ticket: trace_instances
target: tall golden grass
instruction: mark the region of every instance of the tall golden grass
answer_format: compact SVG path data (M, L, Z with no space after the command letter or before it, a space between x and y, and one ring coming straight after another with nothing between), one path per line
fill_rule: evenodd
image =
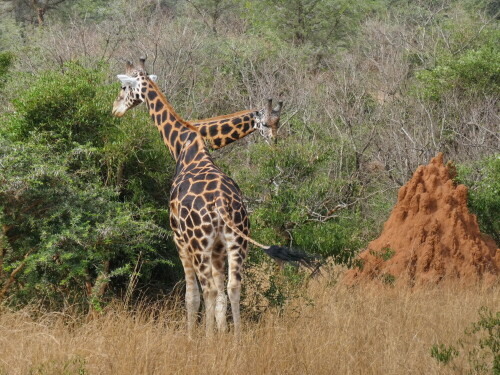
M340 285L330 286L324 278L310 284L307 289L311 302L288 308L281 314L270 311L258 322L246 319L241 342L236 342L231 334L220 334L211 339L204 338L202 328L194 340L189 340L184 329L184 312L182 306L160 308L139 308L133 311L118 304L109 307L95 319L87 321L71 314L53 313L37 313L33 308L20 311L0 311L0 374L242 374L450 374L463 373L468 367L466 356L462 355L451 364L445 365L438 363L429 353L434 344L455 344L464 337L464 329L477 320L480 307L485 306L497 312L500 307L500 287L486 289L476 288L434 287L429 289L407 290L369 286L350 288Z

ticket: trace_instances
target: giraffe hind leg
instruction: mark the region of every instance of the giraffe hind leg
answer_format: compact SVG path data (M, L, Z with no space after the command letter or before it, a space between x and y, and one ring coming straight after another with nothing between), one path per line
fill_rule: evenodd
M185 275L186 287L185 300L187 312L187 323L188 333L189 337L193 337L192 336L197 319L197 315L199 311L200 305L200 293L192 260L185 248L179 248L179 252L183 267Z
M205 307L205 315L206 333L207 337L213 336L215 315L215 308L217 291L212 272L211 257L209 253L199 253L195 255L196 256L195 265L196 274L201 285Z
M212 272L217 290L217 293L215 309L215 315L218 331L223 332L227 332L227 323L226 319L227 309L227 297L225 291L225 259L226 255L225 246L222 242L217 242L214 246L212 252L212 265L213 267Z
M231 305L235 336L240 338L241 332L240 303L241 285L243 266L243 262L246 255L246 243L240 245L232 241L229 246L228 255L228 282L227 286L229 298Z

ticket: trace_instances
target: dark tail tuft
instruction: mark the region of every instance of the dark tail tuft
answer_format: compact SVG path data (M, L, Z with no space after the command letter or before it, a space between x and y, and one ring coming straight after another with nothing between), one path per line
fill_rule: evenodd
M272 258L277 261L294 263L302 265L312 271L311 277L319 273L319 269L322 264L321 258L307 253L303 251L295 249L291 249L284 247L273 245L268 248L264 248L264 251Z

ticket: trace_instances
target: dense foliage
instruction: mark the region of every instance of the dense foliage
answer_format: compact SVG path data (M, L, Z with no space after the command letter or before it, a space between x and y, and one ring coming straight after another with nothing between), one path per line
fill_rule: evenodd
M498 212L500 212L500 202L499 198L500 192L500 158L498 154L476 162L480 166L467 164L461 165L459 169L458 181L469 187L469 206L476 215L481 229L493 237L497 244L500 243L500 221L498 218Z
M159 77L159 83L176 110L187 119L208 117L261 106L267 97L282 97L285 103L277 145L266 144L255 134L213 154L216 163L237 181L245 195L251 215L253 237L261 241L297 247L349 265L356 252L377 235L394 202L399 187L406 182L416 168L441 151L458 166L459 180L469 186L471 209L477 214L482 230L499 241L498 194L500 58L497 2L492 0L432 1L378 0L360 2L341 0L215 0L107 1L99 0L28 2L14 0L2 2L0 34L0 234L0 298L14 305L40 299L53 308L77 302L84 308L98 308L107 298L151 296L168 292L183 275L168 228L168 195L174 164L143 109L135 109L119 120L112 117L109 110L119 87L113 76L123 72L123 61L148 53L148 69ZM253 278L254 270L249 269L249 282L270 304L281 305L300 278L289 269L286 278L276 274L259 251L251 251L250 268L263 266L271 273L267 282ZM36 6L44 7L42 19Z
M50 304L81 302L84 296L97 307L107 291L110 281L115 293L126 293L132 276L140 268L141 274L150 276L157 269L170 269L176 260L165 226L167 215L167 179L170 172L165 162L167 154L161 147L156 151L148 143L155 145L156 135L137 128L134 121L119 124L109 113L109 105L116 91L116 85L105 85L101 69L87 69L78 64L67 63L63 70L42 72L33 82L31 77L24 77L24 83L31 82L12 99L13 112L4 114L0 152L0 206L2 210L2 273L6 287L13 272L20 267L15 284L9 286L9 293L16 295L16 302L27 302L36 295ZM172 283L177 278L172 275L158 278Z

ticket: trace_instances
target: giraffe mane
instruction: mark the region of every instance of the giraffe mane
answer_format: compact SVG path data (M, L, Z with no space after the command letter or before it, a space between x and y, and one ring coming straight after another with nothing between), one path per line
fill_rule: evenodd
M254 112L257 112L257 110L253 109L249 110L245 110L237 112L230 114L222 115L214 117L196 120L192 120L191 122L205 123L212 121L222 120L223 119L230 118L241 115L246 113L250 114Z
M202 137L197 127L194 126L187 121L182 118L174 109L168 100L163 92L156 83L147 76L146 75L146 79L149 84L151 84L156 91L160 99L162 99L169 112L175 116L181 124L192 131L197 133L200 137Z

